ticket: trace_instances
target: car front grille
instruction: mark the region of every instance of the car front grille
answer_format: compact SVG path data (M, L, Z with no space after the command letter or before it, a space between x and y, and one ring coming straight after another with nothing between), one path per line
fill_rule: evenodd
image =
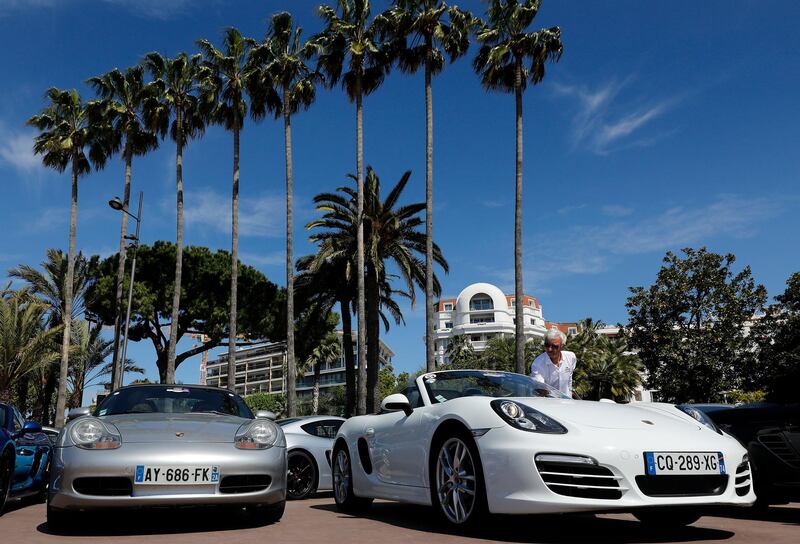
M241 475L227 476L222 478L219 489L219 493L232 494L247 493L261 491L268 488L271 483L271 477L267 475L251 474L249 475Z
M82 477L74 480L73 487L77 493L96 496L132 496L132 484L130 479L126 477Z
M580 498L613 500L622 498L622 492L627 490L619 486L620 477L616 477L608 468L594 465L582 465L574 463L563 463L548 461L536 461L536 466L543 480L549 489L557 494Z
M721 495L727 486L729 475L710 475L642 475L636 476L636 482L640 490L646 495L656 497L691 496Z
M735 480L734 482L734 486L737 496L745 496L750 490L752 480L750 466L748 461L745 461L737 467Z
M758 435L758 441L767 449L776 456L794 468L800 468L800 456L794 449L785 439L782 433L775 431L762 433Z

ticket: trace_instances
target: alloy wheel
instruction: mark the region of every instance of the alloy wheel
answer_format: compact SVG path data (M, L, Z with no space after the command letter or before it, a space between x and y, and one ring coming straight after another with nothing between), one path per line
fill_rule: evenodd
M316 474L312 461L305 453L297 452L289 455L288 466L287 491L290 499L300 499L304 498L313 492L315 486Z
M333 484L336 501L341 504L347 502L350 483L350 466L349 457L344 449L339 449L336 455L335 462L333 468Z
M466 443L459 438L453 437L444 442L440 448L436 466L436 490L439 503L443 513L450 522L457 524L462 524L469 520L476 503L477 485L475 464L469 448Z

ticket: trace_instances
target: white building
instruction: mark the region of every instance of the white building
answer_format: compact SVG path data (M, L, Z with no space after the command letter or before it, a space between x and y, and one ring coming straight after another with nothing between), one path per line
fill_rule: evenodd
M268 393L284 393L286 389L285 376L286 342L275 342L259 344L236 350L236 379L235 392L243 396L261 392ZM324 392L327 388L346 385L344 354L339 360L322 366L320 374L320 391ZM216 360L208 362L205 366L205 373L200 382L213 386L224 386L227 382L228 353L222 353ZM307 372L306 377L299 377L296 381L296 391L300 398L311 394L313 387L313 372ZM390 363L394 354L384 342L380 341L380 357L382 365ZM356 370L358 366L356 338L353 345ZM343 332L337 331L341 343Z
M451 337L462 334L468 338L476 352L483 351L489 339L496 336L513 336L515 332L515 317L514 294L506 295L496 286L486 283L475 283L467 287L454 299L443 299L435 303L436 310L435 323L435 354L437 365L448 363L446 352ZM535 297L523 295L524 330L526 341L535 338L543 338L547 329L541 307Z

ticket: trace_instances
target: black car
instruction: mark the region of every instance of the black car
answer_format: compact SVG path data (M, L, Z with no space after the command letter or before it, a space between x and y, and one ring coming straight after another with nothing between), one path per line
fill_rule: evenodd
M757 403L740 406L703 404L692 405L707 414L720 429L735 437L747 448L754 474L754 485L759 504L780 504L800 500L800 404L786 404Z

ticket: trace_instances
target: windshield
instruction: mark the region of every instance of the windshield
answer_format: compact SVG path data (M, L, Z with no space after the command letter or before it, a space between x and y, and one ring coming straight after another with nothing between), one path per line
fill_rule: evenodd
M105 399L95 410L95 416L103 416L125 414L156 413L209 413L229 415L253 419L253 414L240 397L228 391L200 387L172 386L155 386L129 387L115 392Z
M439 403L461 397L468 396L508 397L534 397L569 398L557 390L528 376L513 373L471 370L464 371L447 371L425 374L422 380L432 403Z

